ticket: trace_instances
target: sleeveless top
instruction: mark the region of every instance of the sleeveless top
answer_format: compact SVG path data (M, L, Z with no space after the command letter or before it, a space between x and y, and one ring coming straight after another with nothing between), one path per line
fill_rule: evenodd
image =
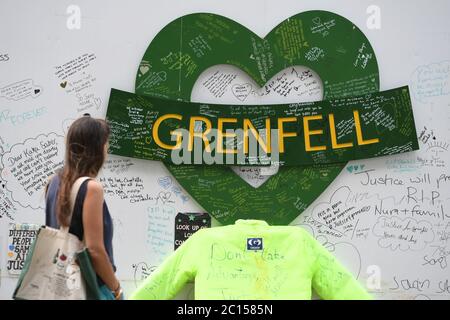
M83 182L77 194L69 232L77 236L82 241L84 236L83 219L82 213L83 209L83 205L87 190L87 185L88 181L93 179L88 179ZM57 229L60 227L57 221L56 208L57 194L58 196L60 182L60 178L58 174L56 174L49 183L47 191L46 204L46 220L45 225ZM113 257L112 239L113 237L113 226L112 219L105 201L103 203L103 231L104 245L109 258L115 272L116 270ZM104 284L100 277L97 274L97 279L100 286Z

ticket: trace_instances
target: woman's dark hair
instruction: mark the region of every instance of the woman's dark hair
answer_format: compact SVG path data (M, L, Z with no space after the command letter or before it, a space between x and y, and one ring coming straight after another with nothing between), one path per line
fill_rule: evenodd
M72 185L79 177L86 176L96 176L104 163L105 157L104 148L109 138L110 128L105 120L92 118L89 116L84 116L73 122L68 131L66 139L66 146L65 161L63 169L59 172L60 180L60 188L58 193L56 206L57 218L60 225L69 227L71 214L70 209L70 196Z

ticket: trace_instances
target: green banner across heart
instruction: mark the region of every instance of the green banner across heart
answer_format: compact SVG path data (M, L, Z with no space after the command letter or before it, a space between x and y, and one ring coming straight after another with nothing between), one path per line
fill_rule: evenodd
M134 94L113 89L110 96L107 117L111 127L110 152L119 155L167 162L176 164L279 165L299 166L337 163L358 159L389 155L419 149L408 86L386 91L351 97L298 104L274 105L218 105L167 100ZM201 130L195 130L199 121ZM228 129L223 128L226 123Z

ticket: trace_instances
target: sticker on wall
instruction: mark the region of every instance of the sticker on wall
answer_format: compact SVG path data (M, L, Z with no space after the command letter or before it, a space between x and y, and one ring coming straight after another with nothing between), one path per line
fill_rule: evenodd
M29 224L25 223L19 224L10 223L8 232L7 255L7 263L6 268L10 275L20 275L26 258L29 250L36 236L40 226L35 224Z
M210 216L206 213L185 213L179 212L175 219L175 231L174 250L175 250L194 233L201 229L211 227L211 220Z

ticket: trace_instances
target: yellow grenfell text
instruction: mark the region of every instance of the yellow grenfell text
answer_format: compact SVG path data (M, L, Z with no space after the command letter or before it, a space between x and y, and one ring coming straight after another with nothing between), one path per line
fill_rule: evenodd
M297 132L284 132L283 124L286 122L296 122L298 118L294 117L289 117L285 118L279 118L278 121L278 135L279 145L278 145L280 154L285 152L284 143L284 138L287 137L293 137L297 136Z
M210 131L212 127L211 121L208 118L200 116L194 116L190 118L189 131L189 138L188 151L192 151L193 149L194 137L200 137L203 141L205 144L205 149L207 152L211 152L209 141L207 137L207 135ZM201 121L205 123L206 124L206 128L205 130L201 132L197 132L195 131L195 127L196 121Z
M353 146L353 144L352 142L344 143L338 143L337 140L336 130L334 116L333 114L329 114L329 118L330 132L331 137L332 149L348 148Z
M157 119L153 125L152 131L152 135L155 142L158 146L165 149L172 150L177 149L181 147L182 139L181 134L180 132L172 131L170 133L177 136L176 144L174 145L169 145L164 143L160 140L159 133L159 128L162 122L167 119L173 119L182 120L182 116L178 114L165 114Z
M270 129L271 131L270 117L265 120L266 124L265 133L266 138L266 142L262 139L258 132L255 128L252 123L249 119L244 119L243 122L243 128L244 138L243 136L244 142L243 140L244 146L244 154L248 154L249 135L248 130L249 128L252 133L256 139L257 141L261 146L265 153L271 153L271 134Z
M257 129L250 118L222 117L213 119L203 116L191 116L182 122L183 116L179 114L166 114L161 116L153 123L152 132L153 141L160 147L169 150L179 149L186 138L188 152L193 152L194 137L200 138L206 152L211 152L211 146L214 136L217 140L215 152L223 154L237 154L239 150L235 147L231 148L224 147L224 138L243 139L232 146L243 144L244 155L250 153L250 134L265 153L270 154L275 150L272 142L278 143L278 153L286 153L285 138L300 139L300 141L290 140L297 149L302 140L303 140L305 152L314 152L323 151L328 148L335 149L341 149L378 143L380 139L376 137L369 139L363 135L363 130L358 110L352 110L355 126L353 139L345 141L338 141L339 134L336 128L336 121L333 112L326 115L319 114L304 116L302 120L295 116L275 118L265 118L265 128ZM168 144L161 141L160 132L161 125L164 126L164 122L170 119L180 120L180 126L174 131L170 131L171 136L176 136L176 144ZM312 145L311 136L323 135L322 145ZM179 129L189 127L187 131L188 137L184 137ZM320 128L312 131L311 127L314 121L321 121L315 124ZM303 139L296 137L301 130L300 125L303 125ZM278 128L272 128L271 121L276 121ZM293 128L289 131L284 127L290 123ZM243 130L243 135L238 135L236 130ZM275 134L272 130L277 130L278 138L274 138ZM151 139L147 136L146 142L151 144ZM323 130L329 126L329 138L327 130ZM226 126L232 126L227 130ZM212 130L218 134L212 134Z
M357 139L358 145L365 145L377 143L379 142L379 139L377 138L366 140L364 140L362 133L361 125L360 121L359 112L356 110L353 111L353 112L355 123Z
M226 149L228 148L223 149L223 138L226 137L231 138L236 137L236 133L224 133L223 130L223 124L226 123L237 123L237 118L220 118L218 119L217 140L217 152L220 153L231 154L235 154L237 153L237 149Z
M303 119L304 133L305 149L307 152L316 151L321 151L326 150L326 146L316 146L312 147L311 145L310 136L313 135L323 134L323 130L322 129L318 130L310 130L309 127L309 121L314 120L320 120L322 119L322 115L316 115L312 116L305 116Z

